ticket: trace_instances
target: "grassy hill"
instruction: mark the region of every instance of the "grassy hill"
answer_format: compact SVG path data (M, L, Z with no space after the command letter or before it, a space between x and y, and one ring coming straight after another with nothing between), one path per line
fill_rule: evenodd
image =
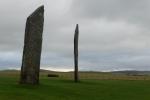
M84 71L80 72L79 71L80 79L94 79L98 80L96 79L101 80L150 80L150 71L122 71L106 72L82 72ZM52 71L41 69L40 72L40 77L47 77L48 74L52 74L59 75L59 78L64 79L73 79L74 75L74 73L72 72L58 72ZM16 77L19 77L20 73L20 71L16 70L4 70L0 71L0 76Z
M0 100L150 100L150 94L149 96L150 90L150 80L149 76L124 76L114 75L110 73L89 72L80 72L81 80L79 83L74 83L72 79L73 74L72 72L64 73L41 70L40 83L41 84L37 86L27 85L19 85L18 83L19 75L19 71L14 70L14 71L7 70L5 71L1 71L0 74ZM48 72L49 73L57 74L60 76L57 78L53 78L47 77Z

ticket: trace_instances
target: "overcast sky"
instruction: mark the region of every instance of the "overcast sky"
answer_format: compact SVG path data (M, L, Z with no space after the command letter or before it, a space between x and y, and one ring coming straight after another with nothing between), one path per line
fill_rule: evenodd
M79 70L98 71L127 70L150 70L150 5L150 0L0 0L0 60L0 69L11 69L15 68L20 69L21 65L25 28L26 19L38 6L45 5L45 21L43 37L43 46L41 63L41 67L52 70L56 70L67 71L72 70L74 65L73 54L73 42L75 26L78 22L80 28L79 49Z

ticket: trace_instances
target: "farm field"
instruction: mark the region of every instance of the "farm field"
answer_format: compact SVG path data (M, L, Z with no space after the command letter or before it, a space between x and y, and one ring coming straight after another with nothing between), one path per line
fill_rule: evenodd
M150 100L150 77L148 76L135 76L117 75L113 75L109 73L105 73L87 72L80 73L81 77L81 81L78 83L74 83L72 79L73 73L67 73L51 72L45 71L41 72L40 83L41 84L37 86L27 85L20 85L18 84L19 76L19 72L13 71L3 71L5 72L0 72L0 100ZM48 77L47 76L48 73L57 74L60 76L58 78L54 78Z

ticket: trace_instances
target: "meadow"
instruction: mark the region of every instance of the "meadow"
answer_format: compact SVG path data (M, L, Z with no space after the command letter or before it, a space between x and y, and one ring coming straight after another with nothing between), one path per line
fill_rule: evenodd
M135 76L117 75L113 75L109 73L88 72L84 72L80 73L80 78L81 78L79 83L74 83L73 79L73 73L69 73L51 72L45 71L41 72L40 80L40 84L35 86L29 85L19 85L18 80L19 82L19 72L11 71L3 71L5 72L0 72L0 100L150 100L150 77L148 76ZM60 76L55 78L50 77L46 77L48 73L57 74Z

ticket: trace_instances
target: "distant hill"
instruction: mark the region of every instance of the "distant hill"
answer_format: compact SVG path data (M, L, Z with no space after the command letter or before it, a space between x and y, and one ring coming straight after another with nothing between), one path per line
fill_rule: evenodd
M106 73L110 74L108 73L115 75L123 75L136 76L150 76L150 71L143 71L129 70L125 70L123 71L119 71L105 72L91 71L82 71L79 73L101 73L108 74ZM20 70L14 70L16 69L8 70L10 69L6 70L0 70L0 73L20 73ZM59 72L49 70L41 69L40 68L40 73L57 73ZM73 71L69 72L65 72L68 73L73 73ZM64 72L63 72L61 73L66 73Z
M0 70L0 72L21 72L19 70L11 69L8 69L4 70Z
M0 72L8 72L6 73L11 72L15 72L13 73L18 72L20 72L20 70L10 69L6 69L8 70L0 70ZM40 69L40 72L47 72L45 73L50 72L55 72L53 71L42 69Z
M115 74L121 74L135 76L141 76L150 75L150 71L141 71L131 70L127 70L125 71L114 71L110 73Z

